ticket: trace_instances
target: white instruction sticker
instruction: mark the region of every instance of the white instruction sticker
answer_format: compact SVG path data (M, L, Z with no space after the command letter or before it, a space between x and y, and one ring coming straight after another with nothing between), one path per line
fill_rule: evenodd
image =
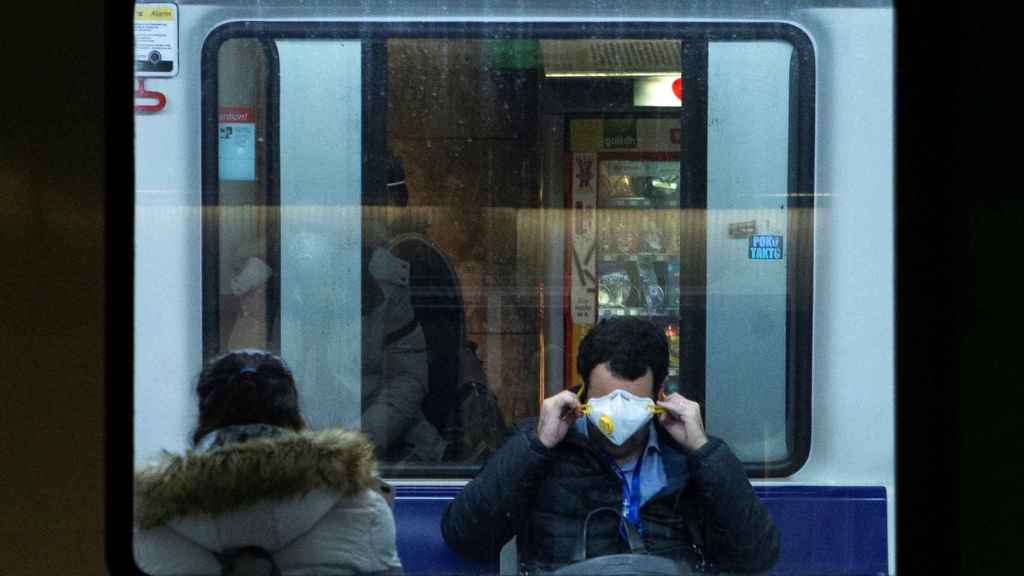
M255 181L255 146L256 134L254 117L252 109L247 107L221 107L219 113L219 139L218 158L219 179L223 180L246 181Z
M136 4L134 10L134 46L135 75L142 77L169 77L177 74L178 51L178 31L177 6L171 2L166 4Z

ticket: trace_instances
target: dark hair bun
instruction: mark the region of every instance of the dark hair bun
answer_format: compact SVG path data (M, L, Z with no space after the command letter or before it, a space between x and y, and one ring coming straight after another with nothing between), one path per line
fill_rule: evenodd
M229 352L211 361L200 374L196 386L199 408L199 422L192 439L194 445L210 431L228 426L246 424L265 424L298 430L305 426L300 413L298 394L291 371L280 357L262 350L243 350Z

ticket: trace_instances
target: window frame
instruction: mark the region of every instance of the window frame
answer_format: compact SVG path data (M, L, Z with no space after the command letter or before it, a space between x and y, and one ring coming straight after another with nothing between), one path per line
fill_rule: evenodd
M680 150L681 176L685 186L679 208L703 210L705 229L707 224L707 79L709 42L784 40L793 47L789 115L789 165L787 203L786 390L786 436L790 456L779 461L743 463L750 478L778 478L792 475L808 461L811 439L813 271L814 267L815 187L816 62L813 45L807 33L792 23L776 21L726 22L577 22L447 21L443 22L325 21L276 21L252 20L227 22L215 28L206 36L201 51L200 94L201 105L202 249L202 309L203 359L207 359L220 350L219 285L219 219L215 209L219 207L217 61L220 46L229 39L252 38L263 42L268 64L267 131L267 179L269 206L279 211L279 72L274 39L320 39L357 40L362 43L363 107L363 203L382 187L381 175L366 171L370 160L384 154L387 135L386 99L371 97L371 88L387 87L386 40L398 38L470 40L525 39L670 39L682 42L682 68L703 72L687 76L687 105L680 108L680 124L683 134ZM690 245L680 281L680 376L684 394L699 402L704 410L706 368L707 232L696 245ZM394 478L461 479L474 477L481 466L435 464L401 468L381 462L382 474ZM268 295L268 317L280 309L280 278L275 274ZM280 246L267 247L273 269L280 270Z

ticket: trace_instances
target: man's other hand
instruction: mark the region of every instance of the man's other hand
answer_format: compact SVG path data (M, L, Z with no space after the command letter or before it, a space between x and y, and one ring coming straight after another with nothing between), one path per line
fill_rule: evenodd
M580 410L581 405L575 394L567 389L557 394L544 400L541 407L537 429L537 434L540 441L546 448L551 448L560 443L576 420L581 414Z
M708 442L701 417L699 404L684 397L678 393L674 393L661 400L657 401L657 405L667 410L658 416L659 423L679 444L691 452L698 450Z

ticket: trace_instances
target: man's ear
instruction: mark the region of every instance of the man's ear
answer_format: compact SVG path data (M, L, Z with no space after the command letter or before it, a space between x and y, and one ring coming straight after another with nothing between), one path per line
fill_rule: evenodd
M666 389L665 385L668 379L667 375L658 386L656 386L653 392L655 401L664 400L667 396Z

